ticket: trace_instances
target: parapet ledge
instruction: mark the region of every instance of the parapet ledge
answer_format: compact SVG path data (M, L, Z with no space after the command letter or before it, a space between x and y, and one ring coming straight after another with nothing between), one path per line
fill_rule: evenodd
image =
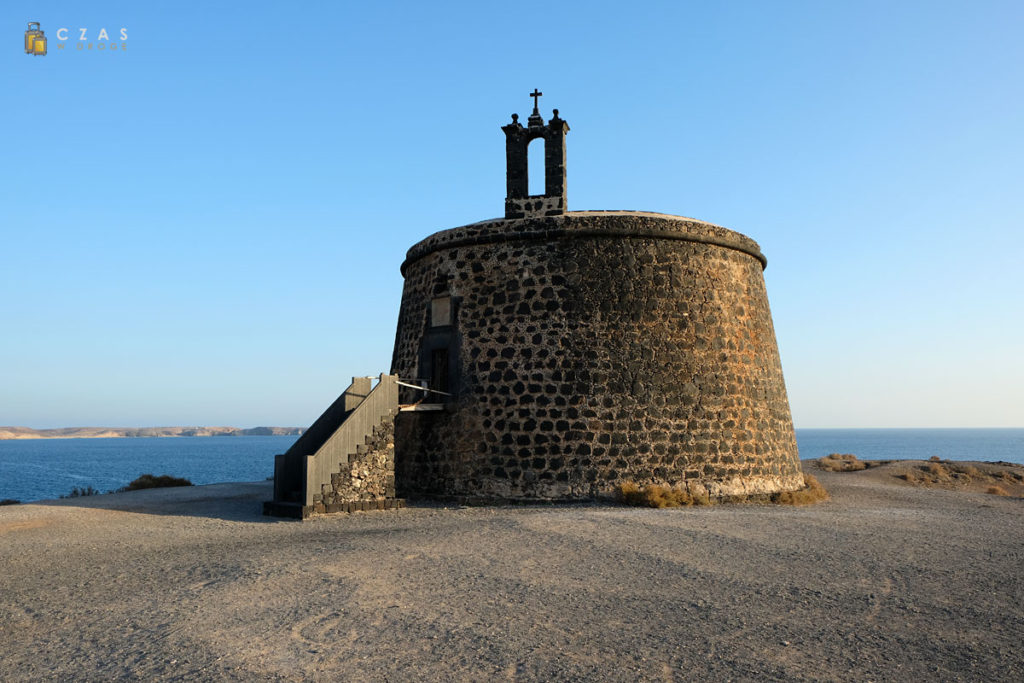
M495 218L437 232L411 246L401 267L403 275L410 264L438 250L502 242L599 237L610 238L643 238L677 240L716 245L745 253L760 261L763 269L766 265L766 259L755 241L742 234L717 225L696 219L654 212L610 210L570 211L562 215L508 219Z

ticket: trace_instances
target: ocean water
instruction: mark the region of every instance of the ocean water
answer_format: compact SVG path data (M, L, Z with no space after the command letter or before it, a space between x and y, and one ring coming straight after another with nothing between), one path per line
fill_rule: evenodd
M205 437L59 439L0 440L0 498L27 501L55 498L68 493L75 487L84 488L90 486L103 492L124 486L143 473L189 478L196 485L223 482L264 480L273 475L273 455L286 451L299 437L294 436L235 436Z
M184 477L197 484L237 481L259 481L273 475L273 454L286 452L298 436L245 436L233 437L125 438L97 439L0 440L0 499L10 498L26 501L54 498L70 492L73 487L91 487L105 492L125 485L143 473ZM954 460L1008 461L1024 464L1024 429L796 429L801 458L818 458L834 452L855 454L862 459L927 459L933 456Z
M819 458L832 453L851 453L862 459L928 459L933 456L952 460L1003 461L1024 464L1024 429L976 429L949 428L945 429L797 429L796 434L801 459Z

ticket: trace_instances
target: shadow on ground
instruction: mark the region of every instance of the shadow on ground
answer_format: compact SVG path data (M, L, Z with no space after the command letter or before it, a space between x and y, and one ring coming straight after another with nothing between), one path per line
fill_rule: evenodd
M236 482L184 487L172 487L96 495L34 502L33 505L111 510L144 514L195 517L233 521L263 523L273 523L295 521L262 515L263 502L273 497L273 482L261 482Z
M183 487L172 487L30 502L25 504L53 507L96 509L145 514L216 519L228 521L258 523L302 523L296 519L269 516L263 515L263 503L273 498L273 482L236 482ZM418 500L408 502L406 508L429 508L464 507L458 504ZM390 510L357 512L357 514L388 515ZM322 517L345 517L348 513L336 513Z

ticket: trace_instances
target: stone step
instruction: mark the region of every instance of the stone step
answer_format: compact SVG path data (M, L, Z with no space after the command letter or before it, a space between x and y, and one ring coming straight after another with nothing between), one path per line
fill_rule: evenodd
M313 507L294 502L266 501L263 505L263 515L295 519L307 519L313 512Z
M321 513L338 513L343 512L347 513L363 511L386 510L402 508L406 507L406 500L397 498L341 502L325 504L322 503L312 506L312 512Z

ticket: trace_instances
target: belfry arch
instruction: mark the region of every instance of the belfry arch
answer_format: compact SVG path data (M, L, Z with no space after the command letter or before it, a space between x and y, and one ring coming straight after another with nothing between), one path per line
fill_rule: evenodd
M507 191L505 206L505 218L518 218L561 215L567 211L566 192L565 147L565 136L569 129L567 122L559 118L557 109L553 109L553 117L545 124L538 107L538 100L542 93L535 89L531 95L534 99L534 107L525 128L519 121L518 114L512 114L512 122L502 127L506 135ZM543 137L544 163L544 193L540 195L529 195L529 167L528 158L530 142Z
M545 153L544 146L545 142L543 138L536 138L527 145L528 186L529 196L544 196L546 192Z

